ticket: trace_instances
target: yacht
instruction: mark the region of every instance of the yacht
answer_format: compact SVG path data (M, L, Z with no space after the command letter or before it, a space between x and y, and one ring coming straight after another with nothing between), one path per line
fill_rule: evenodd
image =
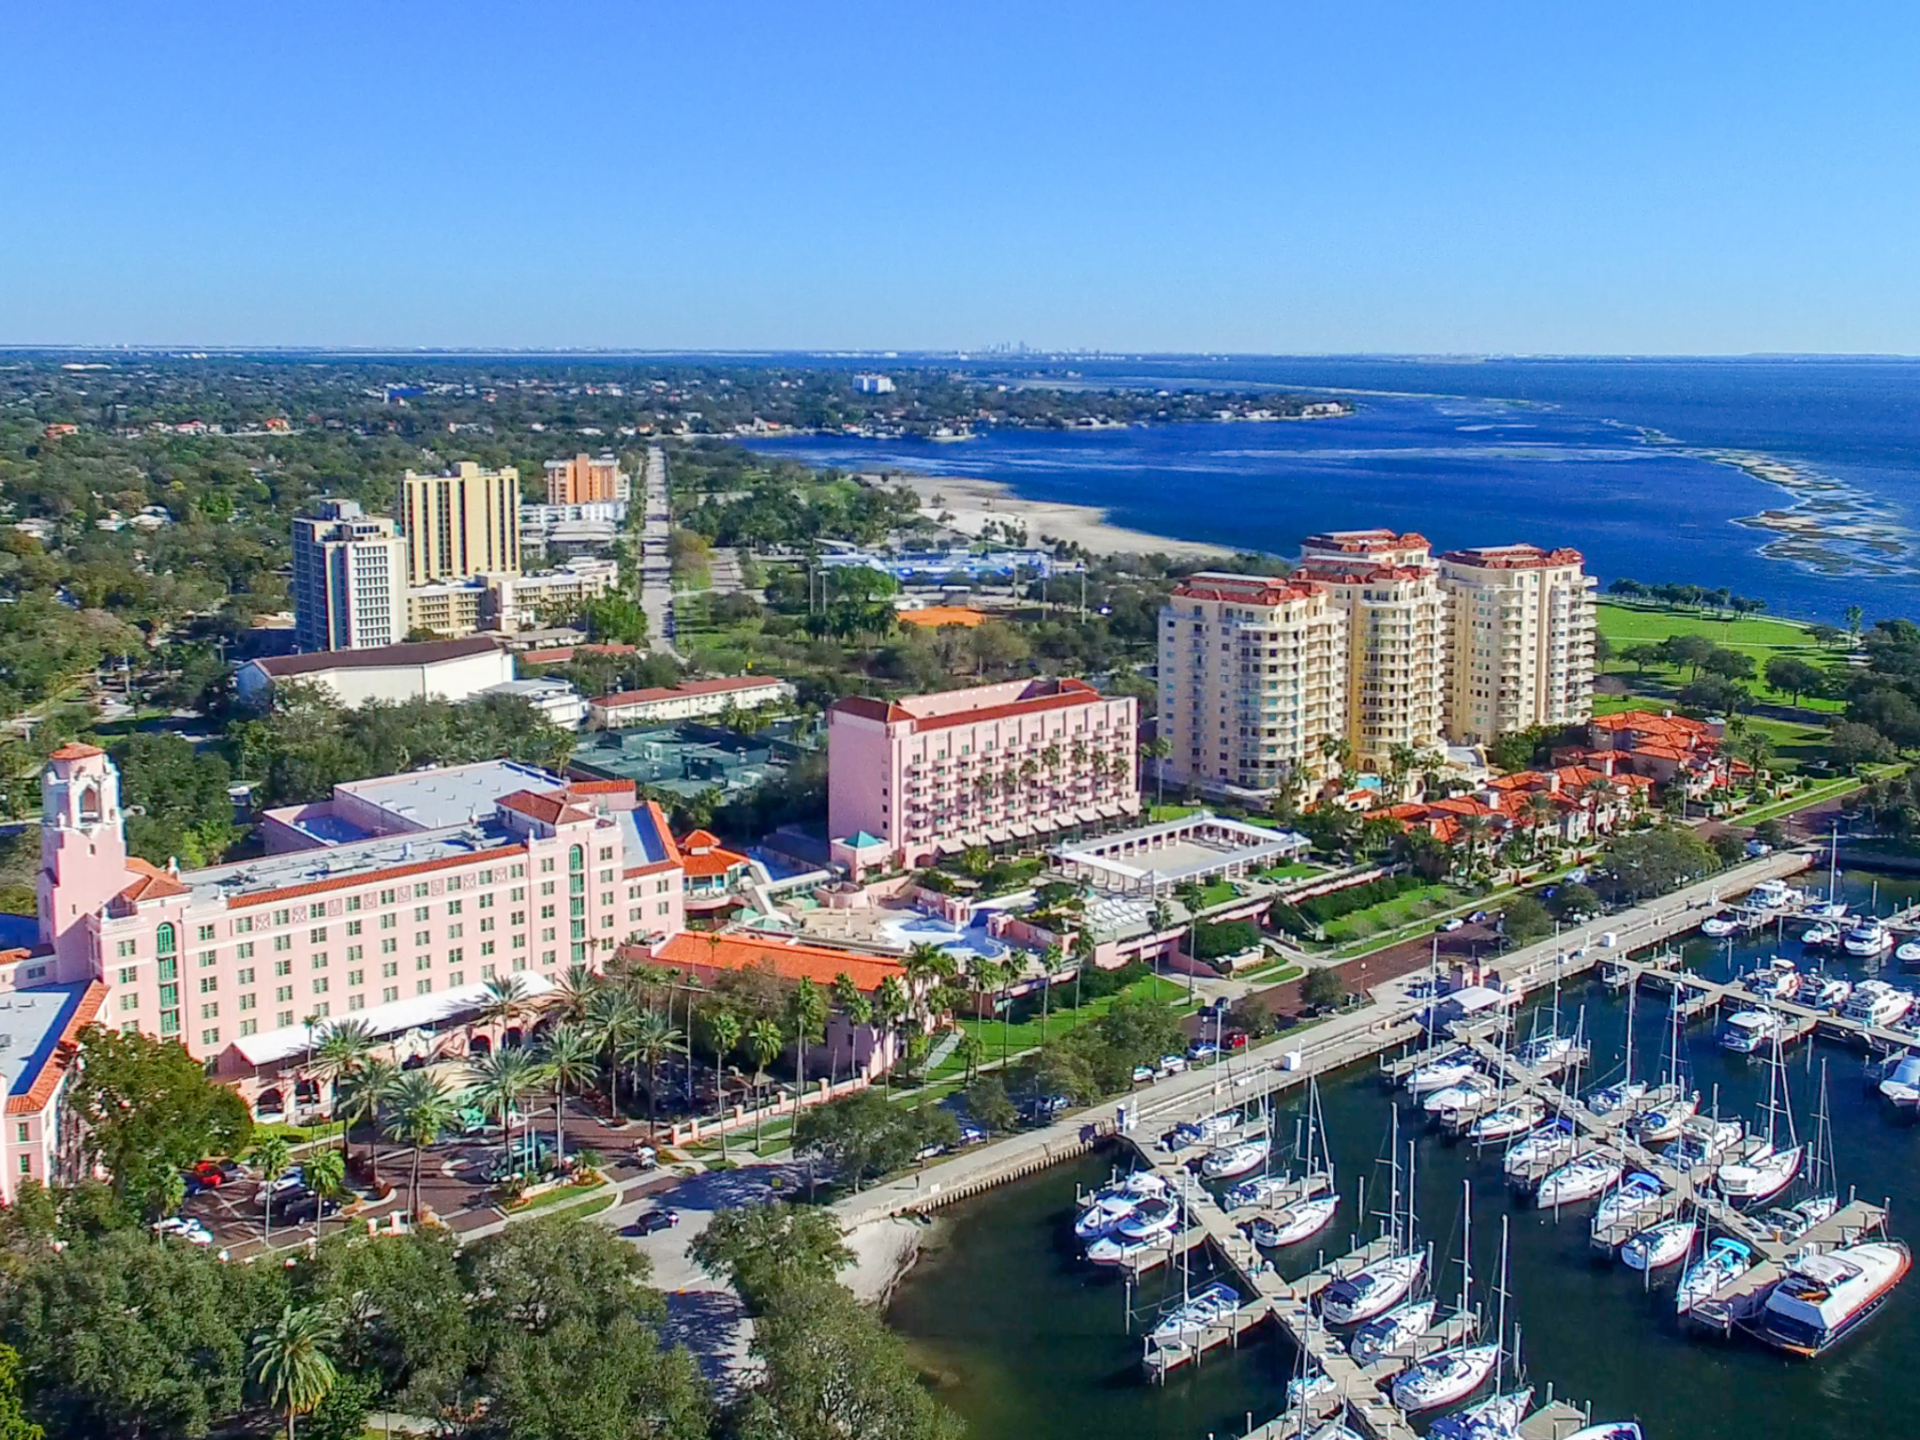
M1691 1172L1705 1166L1717 1166L1730 1150L1745 1137L1745 1124L1738 1120L1722 1121L1714 1117L1697 1115L1682 1125L1680 1137L1662 1153L1662 1158L1679 1170Z
M1800 983L1800 973L1794 962L1775 956L1767 964L1759 966L1741 976L1740 983L1748 991L1763 998L1785 998L1796 993Z
M1778 1243L1790 1245L1833 1216L1838 1211L1838 1196L1824 1195L1805 1200L1791 1206L1768 1209L1750 1217L1758 1228L1771 1233Z
M1620 1182L1624 1169L1622 1162L1596 1151L1567 1162L1542 1179L1535 1195L1536 1204L1543 1208L1555 1208L1593 1198Z
M1797 909L1804 903L1805 897L1781 879L1766 879L1759 882L1747 893L1746 903L1749 908L1765 910Z
M1521 1046L1514 1058L1523 1066L1545 1073L1564 1067L1579 1048L1576 1036L1551 1034L1529 1041Z
M1510 1178L1522 1177L1537 1167L1563 1161L1572 1155L1577 1145L1577 1136L1572 1122L1564 1117L1555 1117L1525 1135L1507 1151L1503 1164L1505 1172Z
M1786 1029L1785 1023L1777 1013L1763 1009L1745 1009L1729 1017L1719 1035L1719 1043L1722 1048L1738 1054L1750 1054L1769 1047L1776 1043Z
M1724 938L1735 934L1742 926L1742 919L1735 913L1722 912L1709 917L1700 925L1701 933L1710 938Z
M1328 1324L1339 1325L1359 1324L1377 1317L1399 1303L1425 1276L1429 1252L1422 1248L1403 1252L1368 1266L1350 1276L1334 1280L1322 1293L1322 1317Z
M1627 1126L1628 1136L1643 1146L1662 1144L1679 1136L1684 1125L1697 1113L1700 1100L1698 1092L1676 1098L1634 1117Z
M1904 941L1895 948L1895 959L1905 968L1920 968L1920 939Z
M1500 1090L1499 1082L1487 1075L1476 1073L1468 1076L1459 1083L1427 1094L1422 1101L1422 1108L1429 1115L1444 1118L1476 1110L1498 1095Z
M1608 1115L1637 1103L1646 1095L1648 1088L1646 1083L1638 1081L1625 1081L1589 1092L1582 1100L1591 1113L1597 1116Z
M1459 1403L1490 1379L1502 1356L1502 1334L1497 1333L1491 1342L1470 1342L1453 1345L1414 1364L1395 1378L1390 1391L1393 1401L1408 1414ZM1463 1181L1462 1278L1458 1314L1471 1322L1476 1313L1471 1307L1471 1183ZM1504 1329L1504 1301L1508 1255L1506 1226L1503 1220L1500 1268L1502 1305L1501 1325Z
M1241 1181L1225 1191L1221 1198L1222 1207L1230 1211L1248 1207L1271 1204L1295 1188L1296 1182L1289 1177L1280 1175L1263 1175Z
M1656 1175L1645 1171L1633 1171L1600 1203L1591 1221L1590 1232L1595 1239L1602 1239L1611 1231L1630 1224L1636 1216L1657 1205L1667 1189Z
M1824 948L1836 945L1841 941L1843 931L1838 924L1828 920L1817 920L1799 935L1801 943L1805 948Z
M1664 1221L1639 1233L1621 1247L1620 1258L1629 1268L1643 1272L1650 1272L1678 1262L1690 1253L1698 1233L1698 1223L1690 1219L1677 1218Z
M1751 1328L1757 1338L1787 1352L1806 1357L1819 1355L1840 1342L1877 1312L1911 1267L1908 1245L1898 1241L1871 1241L1821 1253L1804 1255L1790 1262L1788 1274L1773 1288Z
M1339 1203L1339 1195L1329 1191L1299 1200L1283 1208L1270 1217L1262 1216L1250 1222L1246 1229L1255 1244L1268 1248L1280 1248L1300 1243L1319 1233L1334 1219Z
M1177 1150L1188 1146L1218 1141L1239 1128L1241 1120L1237 1113L1228 1110L1193 1122L1187 1122L1175 1127L1162 1142L1167 1150Z
M1841 1012L1844 1018L1873 1027L1888 1027L1903 1019L1913 1007L1914 997L1884 981L1871 978L1857 985Z
M1393 1353L1409 1350L1412 1344L1432 1326L1439 1304L1437 1299L1429 1297L1404 1302L1362 1326L1352 1336L1348 1345L1349 1353L1356 1363L1365 1366Z
M1439 1440L1517 1440L1520 1425L1531 1411L1534 1389L1529 1385L1519 1389L1494 1395L1459 1412L1436 1420L1429 1429L1428 1435Z
M1180 1220L1180 1208L1173 1200L1163 1197L1145 1199L1135 1212L1117 1225L1112 1233L1096 1241L1088 1247L1087 1258L1097 1264L1120 1264L1163 1243L1177 1230Z
M1920 1110L1920 1054L1907 1050L1884 1074L1878 1085L1879 1093L1898 1110L1913 1112Z
M1468 1127L1465 1133L1467 1138L1479 1143L1484 1143L1509 1139L1533 1129L1545 1115L1545 1102L1537 1096L1527 1094L1514 1102L1477 1117Z
M1312 1375L1298 1377L1289 1382L1287 1393L1287 1402L1289 1410L1302 1407L1316 1399L1336 1393L1338 1389L1338 1382L1322 1370Z
M1422 1065L1413 1071L1406 1079L1406 1088L1414 1095L1421 1096L1462 1083L1477 1067L1475 1054L1469 1049L1462 1049Z
M1710 1298L1753 1266L1755 1262L1754 1252L1747 1244L1728 1235L1713 1240L1705 1256L1689 1266L1682 1276L1676 1292L1676 1313L1686 1315L1699 1302Z
M1271 1148L1269 1138L1263 1135L1237 1144L1216 1149L1202 1159L1199 1168L1201 1175L1208 1179L1223 1179L1243 1175L1261 1166L1267 1159Z
M1152 1171L1137 1171L1095 1193L1074 1224L1076 1236L1083 1240L1097 1239L1109 1233L1135 1212L1145 1200L1165 1195L1168 1189L1166 1179Z
M1872 959L1882 957L1895 946L1895 936L1878 918L1866 917L1859 920L1844 936L1842 943L1847 954L1857 958Z
M1844 977L1827 975L1822 971L1814 971L1804 975L1794 998L1800 1005L1830 1013L1836 1012L1847 1002L1853 991L1853 983Z
M1224 1282L1215 1282L1200 1291L1164 1315L1147 1334L1148 1344L1158 1347L1174 1347L1200 1337L1208 1330L1230 1320L1240 1307L1240 1296L1234 1288Z
M1602 1422L1582 1429L1568 1436L1565 1440L1643 1440L1642 1428L1636 1422Z

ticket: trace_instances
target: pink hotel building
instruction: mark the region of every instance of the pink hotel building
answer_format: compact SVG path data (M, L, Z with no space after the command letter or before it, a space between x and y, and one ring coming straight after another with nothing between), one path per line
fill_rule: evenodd
M599 967L620 943L656 944L684 929L682 859L659 808L637 800L633 782L566 782L535 768L500 760L341 784L330 801L269 812L262 825L268 853L261 858L194 871L159 868L126 853L117 772L103 751L76 742L53 753L43 777L42 864L38 879L39 944L0 962L0 990L53 988L91 1006L100 1023L177 1040L265 1113L282 1110L293 1066L328 1020L359 1018L381 1037L423 1032L473 1010L495 976L521 974L536 995L576 962ZM0 1157L0 1199L21 1172L20 1162Z
M836 853L860 866L913 866L971 847L1027 840L1138 814L1136 703L1132 697L1107 698L1078 678L1019 680L887 701L851 697L837 702L829 710L829 831Z

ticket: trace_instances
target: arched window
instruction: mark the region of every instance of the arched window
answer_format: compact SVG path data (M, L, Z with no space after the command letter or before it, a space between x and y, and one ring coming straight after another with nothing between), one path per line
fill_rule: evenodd
M577 872L584 869L584 854L582 846L576 845L570 848L569 857L569 871Z
M156 929L156 954L163 957L174 954L177 949L175 927L171 922L163 922Z
M102 819L102 803L99 788L91 783L80 787L78 798L78 814L81 825L97 823Z

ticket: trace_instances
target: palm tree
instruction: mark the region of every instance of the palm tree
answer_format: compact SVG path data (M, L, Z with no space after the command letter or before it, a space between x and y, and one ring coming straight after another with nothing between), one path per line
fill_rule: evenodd
M303 1181L317 1198L315 1225L316 1239L320 1234L324 1218L324 1205L329 1202L338 1203L346 1193L345 1179L346 1165L342 1153L329 1147L309 1153L303 1164Z
M284 1135L270 1134L254 1144L249 1157L261 1176L265 1195L263 1240L270 1243L272 1215L274 1201L272 1189L273 1183L286 1173L291 1163L291 1146Z
M331 1023L315 1049L307 1069L309 1077L332 1092L335 1114L338 1119L341 1086L370 1059L375 1042L371 1028L362 1019L344 1018ZM347 1127L343 1120L341 1140L343 1153L347 1144Z
M1173 749L1171 738L1163 735L1158 735L1141 748L1143 753L1155 760L1156 806L1164 805L1164 761L1171 756Z
M503 1044L506 1031L516 1026L535 1008L526 980L521 974L511 973L488 978L486 982L486 995L477 1010L476 1022L495 1031L496 1048Z
M644 1013L627 993L620 990L602 989L589 999L583 1024L599 1050L606 1058L610 1076L609 1099L609 1118L617 1123L619 1072L628 1043Z
M401 1068L392 1059L375 1055L346 1077L346 1090L340 1105L343 1127L343 1142L353 1126L365 1120L378 1132L379 1108L402 1075ZM368 1141L369 1181L377 1188L377 1134Z
M499 1116L503 1132L503 1152L509 1171L513 1169L513 1115L521 1099L545 1078L542 1070L527 1052L517 1049L511 1051L496 1049L483 1056L469 1059L466 1064L470 1096L483 1108Z
M1065 960L1065 953L1056 942L1047 946L1042 955L1042 962L1045 973L1042 988L1043 1007L1041 1020L1040 1041L1045 1044L1052 978Z
M555 1103L556 1160L565 1161L565 1101L568 1090L584 1087L592 1078L597 1068L597 1049L588 1033L577 1022L561 1021L548 1032L540 1051L540 1062L554 1083Z
M772 1020L763 1018L755 1022L748 1030L746 1037L749 1053L754 1060L756 1092L764 1085L766 1068L780 1055L785 1045L784 1035L779 1025ZM759 1151L761 1140L761 1123L764 1111L756 1096L756 1127L755 1150Z
M888 975L876 990L872 1002L872 1017L877 1031L890 1035L899 1021L910 1010L907 993L898 976ZM886 1075L886 1089L890 1092L892 1066L890 1055Z
M590 1000L605 985L600 976L584 965L574 964L555 982L553 987L542 999L542 1013L556 1022L579 1022L585 1019Z
M250 1374L273 1408L285 1412L287 1440L294 1440L296 1416L311 1412L331 1392L338 1375L326 1351L338 1335L329 1312L316 1307L297 1308L289 1302L274 1325L254 1335L250 1348Z
M1614 782L1603 777L1595 777L1580 788L1580 798L1589 812L1589 835L1597 834L1597 811L1601 802L1613 800L1615 793Z
M684 1036L668 1017L650 1009L639 1011L632 1025L622 1036L617 1063L636 1063L644 1066L647 1074L649 1140L652 1140L656 1128L658 1064L684 1042Z
M808 1049L816 1038L824 1038L824 1026L828 1011L827 999L811 979L803 977L788 998L787 1018L796 1040L796 1079L798 1092L804 1094L806 1082L806 1061ZM953 961L941 951L941 960L951 968Z
M724 1125L726 1114L724 1087L724 1064L726 1056L731 1053L740 1040L743 1028L741 1018L730 1009L718 1008L703 1017L705 1022L715 1059L716 1097L722 1124L721 1137L723 1160L727 1152L727 1134Z
M978 1038L970 1033L965 1033L955 1047L965 1067L966 1083L971 1084L975 1077L984 1052L984 1048Z
M1530 793L1525 803L1525 812L1533 830L1536 855L1540 832L1557 820L1558 810L1553 798L1543 790Z
M384 1131L388 1138L412 1146L409 1213L417 1219L419 1211L419 1185L423 1150L436 1142L455 1117L454 1100L439 1081L425 1071L413 1071L404 1075L389 1093Z

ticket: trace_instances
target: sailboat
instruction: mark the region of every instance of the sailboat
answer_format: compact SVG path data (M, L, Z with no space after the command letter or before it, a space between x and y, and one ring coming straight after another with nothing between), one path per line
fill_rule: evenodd
M1427 1273L1429 1250L1416 1245L1413 1199L1414 1145L1409 1144L1407 1204L1402 1230L1399 1211L1400 1191L1396 1109L1391 1118L1392 1181L1385 1230L1394 1247L1392 1255L1332 1282L1321 1294L1321 1315L1328 1324L1351 1325L1367 1322L1395 1306L1408 1295Z
M1511 1390L1505 1389L1507 1352L1504 1342L1507 1290L1503 1284L1500 1292L1495 1342L1502 1347L1495 1363L1492 1395L1454 1414L1442 1417L1434 1422L1427 1433L1438 1440L1519 1440L1519 1428L1531 1410L1534 1386L1522 1384ZM1511 1350L1515 1380L1524 1380L1520 1357L1520 1328L1515 1325Z
M1770 1068L1765 1133L1757 1147L1738 1160L1721 1166L1714 1180L1722 1195L1732 1203L1753 1203L1771 1198L1792 1183L1802 1164L1805 1148L1795 1141L1783 1054L1776 1038ZM1786 1145L1780 1146L1779 1125L1784 1116Z
M1508 1104L1475 1118L1465 1131L1466 1138L1478 1144L1485 1144L1509 1139L1532 1130L1546 1115L1546 1102L1538 1096L1527 1092Z
M1687 1091L1683 1051L1681 1006L1676 1002L1670 1008L1670 1034L1667 1049L1665 1089L1670 1098L1634 1117L1626 1127L1629 1137L1643 1146L1657 1145L1676 1138L1684 1124L1698 1112L1700 1093Z
M1256 1219L1247 1229L1256 1244L1273 1249L1300 1243L1323 1230L1333 1219L1340 1202L1331 1157L1327 1142L1317 1078L1310 1080L1304 1140L1300 1148L1303 1170L1300 1180L1300 1197L1281 1207L1274 1214Z
M1757 1224L1771 1229L1782 1243L1795 1241L1837 1213L1840 1205L1833 1154L1833 1142L1828 1100L1827 1064L1823 1058L1814 1143L1807 1152L1807 1163L1803 1176L1809 1193L1807 1197L1787 1206L1769 1209L1754 1217Z
M1723 1236L1711 1241L1703 1258L1692 1263L1683 1274L1676 1291L1676 1313L1686 1315L1699 1303L1710 1298L1742 1275L1756 1263L1755 1253L1748 1244L1731 1236Z
M1839 828L1837 823L1832 833L1827 894L1826 899L1809 904L1802 914L1818 926L1823 923L1831 925L1846 918L1849 912L1849 906L1838 899L1837 862L1837 847ZM1835 939L1839 935L1835 926Z
M1619 1183L1625 1171L1625 1165L1606 1151L1595 1150L1566 1162L1544 1177L1535 1191L1535 1203L1544 1209L1577 1203L1597 1196Z
M1414 1413L1460 1402L1484 1384L1494 1370L1500 1356L1500 1338L1496 1335L1493 1341L1460 1344L1446 1348L1409 1368L1396 1378L1391 1389L1392 1400L1405 1412ZM1470 1284L1471 1186L1463 1181L1464 1202L1462 1268L1462 1283L1459 1314L1472 1317ZM1501 1290L1505 1290L1508 1258L1506 1217L1502 1217Z
M1639 1102L1648 1090L1646 1084L1633 1079L1633 1055L1634 1025L1638 990L1634 986L1628 993L1625 1040L1622 1077L1620 1081L1587 1093L1583 1102L1591 1113L1597 1116L1608 1115Z
M1680 1261L1690 1254L1698 1234L1698 1222L1692 1218L1676 1217L1659 1223L1633 1236L1620 1250L1620 1259L1630 1268L1646 1274Z
M1209 1329L1228 1322L1240 1306L1241 1298L1233 1286L1224 1282L1213 1282L1197 1292L1185 1296L1182 1302L1167 1312L1147 1334L1147 1345L1156 1348L1179 1348L1202 1336Z

